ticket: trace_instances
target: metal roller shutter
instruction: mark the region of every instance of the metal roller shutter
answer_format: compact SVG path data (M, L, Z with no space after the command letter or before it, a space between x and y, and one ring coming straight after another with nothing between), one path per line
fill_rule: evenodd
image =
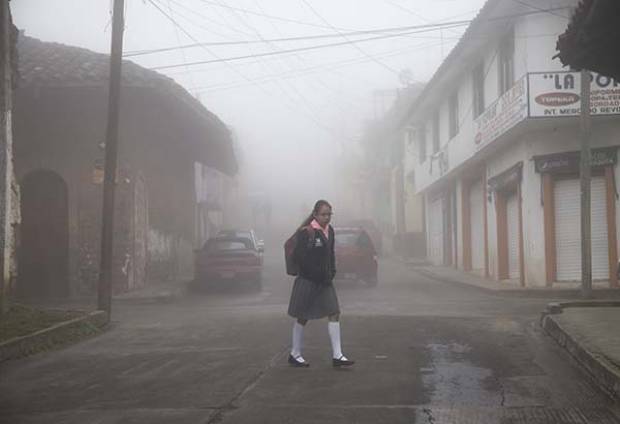
M519 221L518 198L516 193L507 198L507 216L508 250L508 263L509 279L517 279L520 277L519 256Z
M581 281L581 233L580 210L580 181L576 179L556 181L554 187L557 270L557 281ZM609 278L609 267L607 227L606 188L604 177L593 177L591 183L591 229L592 251L592 278L599 280Z
M438 265L443 264L443 203L441 198L440 198L430 202L429 213L430 211L429 220L429 232L430 236L429 245L429 256L433 264Z
M483 218L484 208L483 187L481 181L477 181L470 188L469 200L470 204L470 217L472 260L472 270L477 271L482 271L484 268L484 216Z

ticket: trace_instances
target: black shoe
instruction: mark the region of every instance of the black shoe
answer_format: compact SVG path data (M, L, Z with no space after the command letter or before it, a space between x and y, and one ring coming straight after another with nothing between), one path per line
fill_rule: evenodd
M288 361L288 362L291 366L296 367L306 368L310 366L310 364L304 360L303 361L303 362L298 360L298 359L293 356L289 354Z
M343 355L338 359L332 359L332 363L333 367L343 367L352 366L355 362L356 361L345 359Z

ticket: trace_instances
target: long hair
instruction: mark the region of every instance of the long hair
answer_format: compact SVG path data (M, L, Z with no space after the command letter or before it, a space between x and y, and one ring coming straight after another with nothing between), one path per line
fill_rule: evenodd
M312 211L308 217L304 220L300 226L300 228L306 227L307 226L315 219L314 215L318 213L323 206L328 206L331 210L332 208L331 204L327 201L321 199L316 202Z

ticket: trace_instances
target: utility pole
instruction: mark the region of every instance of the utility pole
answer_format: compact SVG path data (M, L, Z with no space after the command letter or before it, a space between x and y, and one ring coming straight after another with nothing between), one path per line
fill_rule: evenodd
M10 278L11 242L12 187L11 187L13 171L12 136L12 122L11 118L12 102L12 72L13 66L11 58L12 43L11 38L12 25L10 15L9 1L2 1L0 5L0 50L1 54L0 75L0 168L0 292L0 316L8 311L8 286Z
M115 191L118 157L118 136L122 57L124 20L124 0L114 0L112 23L112 33L110 63L108 112L106 134L103 197L102 224L101 253L100 272L98 286L98 309L107 312L109 321L111 314L111 290L113 275L113 253L115 198Z
M582 281L582 297L586 299L591 298L592 294L592 268L591 245L591 163L590 140L591 121L590 100L590 72L584 69L581 72L581 109L580 116L581 138L580 167L581 203L581 249Z

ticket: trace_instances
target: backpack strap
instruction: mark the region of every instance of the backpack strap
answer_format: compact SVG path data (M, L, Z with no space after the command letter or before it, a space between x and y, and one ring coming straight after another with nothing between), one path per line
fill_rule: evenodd
M313 247L314 243L314 239L316 236L316 232L317 230L310 225L304 227L302 227L302 230L307 232L308 234L308 248L309 248Z

